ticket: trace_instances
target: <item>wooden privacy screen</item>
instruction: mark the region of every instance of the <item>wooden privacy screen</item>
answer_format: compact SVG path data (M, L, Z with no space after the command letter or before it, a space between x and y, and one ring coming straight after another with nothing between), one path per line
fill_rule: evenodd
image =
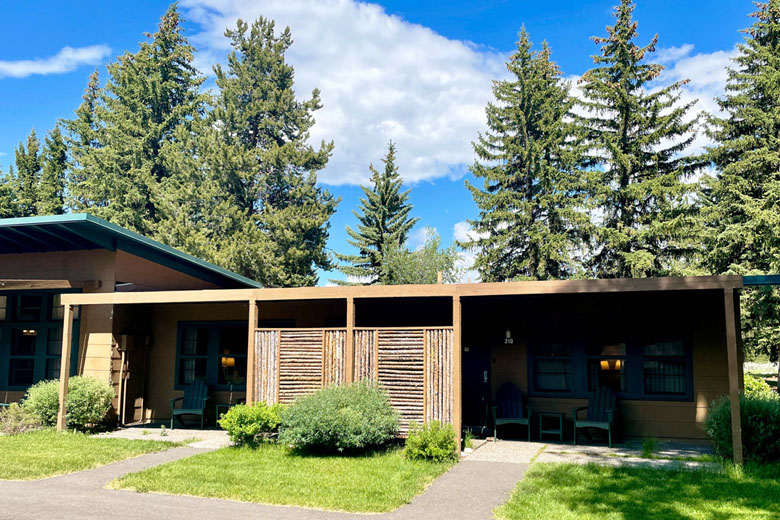
M391 403L401 416L401 431L405 434L410 423L437 420L446 423L452 423L454 406L453 391L453 330L448 328L370 329L354 329L352 374L355 381L366 379L378 382L388 393ZM256 371L255 384L257 401L289 403L296 398L331 384L340 384L347 381L346 329L262 329L255 332Z

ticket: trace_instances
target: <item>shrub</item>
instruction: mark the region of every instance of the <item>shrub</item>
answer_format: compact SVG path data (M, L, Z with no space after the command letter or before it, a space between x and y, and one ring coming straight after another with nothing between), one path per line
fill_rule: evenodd
M253 405L238 405L229 409L218 422L221 427L226 430L231 441L238 446L244 445L255 446L270 434L277 431L281 423L281 417L282 405L276 404L269 406L264 403L257 403Z
M29 387L23 401L23 407L37 417L43 425L50 426L54 426L56 422L59 403L59 384L58 380L41 381Z
M111 402L114 397L113 387L109 384L90 377L77 376L69 379L67 399L66 403L67 411L66 421L68 427L83 431L93 429L101 424L111 406ZM59 380L50 380L37 383L29 388L23 403L23 407L33 413L44 425L53 426L56 422L59 399Z
M301 397L283 411L279 441L301 450L327 452L363 449L382 446L394 438L398 430L398 415L391 406L386 393L370 382L360 382L347 385L328 387L308 396Z
M764 378L758 377L751 374L745 374L744 381L745 396L752 397L775 399L780 399L780 395L771 388Z
M421 427L415 423L411 424L404 451L405 456L410 459L425 459L440 462L457 459L456 447L455 432L452 426L448 424L444 425L437 421L433 421Z
M742 396L740 400L743 447L744 460L762 463L780 461L780 399ZM706 421L706 430L712 440L716 453L722 457L728 459L733 458L730 402L726 396L713 403Z
M30 411L16 403L12 403L8 407L0 408L0 432L9 435L17 434L40 429L43 427L41 421Z

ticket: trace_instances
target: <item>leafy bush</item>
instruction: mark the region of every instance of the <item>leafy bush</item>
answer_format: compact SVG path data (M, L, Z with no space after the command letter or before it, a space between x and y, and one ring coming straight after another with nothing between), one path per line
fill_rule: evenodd
M457 459L455 432L452 426L448 424L443 425L437 421L433 421L421 427L415 423L411 423L409 434L407 438L404 453L407 458L414 459L425 459L440 462Z
M780 461L780 399L742 396L740 400L743 447L743 456L746 461L761 462L769 462ZM733 457L732 442L730 401L726 396L713 403L706 421L706 430L713 442L716 453L722 457L729 459Z
M398 430L398 415L391 406L386 393L370 382L360 382L348 385L328 387L308 396L301 397L283 411L279 438L280 442L302 450L327 452L363 449L381 446L394 438Z
M12 403L8 407L0 408L0 432L9 435L17 434L41 429L43 425L37 416L30 411L16 403Z
M66 420L68 428L83 430L93 429L101 424L111 406L111 402L114 397L113 387L107 383L91 377L77 376L69 379L67 398L66 402L67 412ZM59 400L59 380L50 380L37 383L29 388L23 403L23 407L33 413L44 425L53 426L56 422Z
M41 381L29 387L23 401L23 407L37 417L43 425L50 426L54 426L56 422L59 403L59 384L58 380Z
M745 395L748 397L753 397L775 399L780 399L780 394L774 391L770 385L766 382L764 378L758 377L751 374L745 374L744 383Z
M220 426L227 431L231 441L238 446L244 445L255 446L270 434L277 431L281 423L281 417L282 405L276 404L269 406L264 403L258 403L251 405L238 405L231 408L218 421Z

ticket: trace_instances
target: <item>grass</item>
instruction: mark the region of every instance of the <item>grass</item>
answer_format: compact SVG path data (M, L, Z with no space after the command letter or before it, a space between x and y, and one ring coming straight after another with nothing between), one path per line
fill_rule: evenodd
M448 468L452 464L406 460L398 449L372 453L362 456L317 456L296 454L279 445L267 444L254 449L230 447L198 455L125 476L112 482L112 487L130 489L138 491L209 497L278 505L292 505L313 508L354 512L384 512L392 510L408 502Z
M755 520L780 518L780 465L766 466L727 467L723 472L620 467L566 464L538 464L533 466L516 488L509 501L495 510L496 518L512 520L617 520L640 518L647 520L674 519L692 520L737 518Z
M100 438L78 433L58 433L53 430L43 430L10 436L0 436L0 480L32 480L84 470L147 453L166 450L177 444L168 442Z

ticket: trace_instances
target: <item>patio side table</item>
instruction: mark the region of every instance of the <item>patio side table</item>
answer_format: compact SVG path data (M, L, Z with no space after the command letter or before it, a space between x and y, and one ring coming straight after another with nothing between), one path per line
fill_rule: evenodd
M221 403L215 405L216 419L214 420L219 421L220 417L221 418L220 412L222 409L224 415L227 411L234 405L230 403Z
M563 427L564 419L566 414L557 412L539 412L539 438L542 440L543 435L558 435L560 441L563 441ZM557 428L551 426L549 420L547 425L545 425L545 419L549 419L552 420L557 419Z

